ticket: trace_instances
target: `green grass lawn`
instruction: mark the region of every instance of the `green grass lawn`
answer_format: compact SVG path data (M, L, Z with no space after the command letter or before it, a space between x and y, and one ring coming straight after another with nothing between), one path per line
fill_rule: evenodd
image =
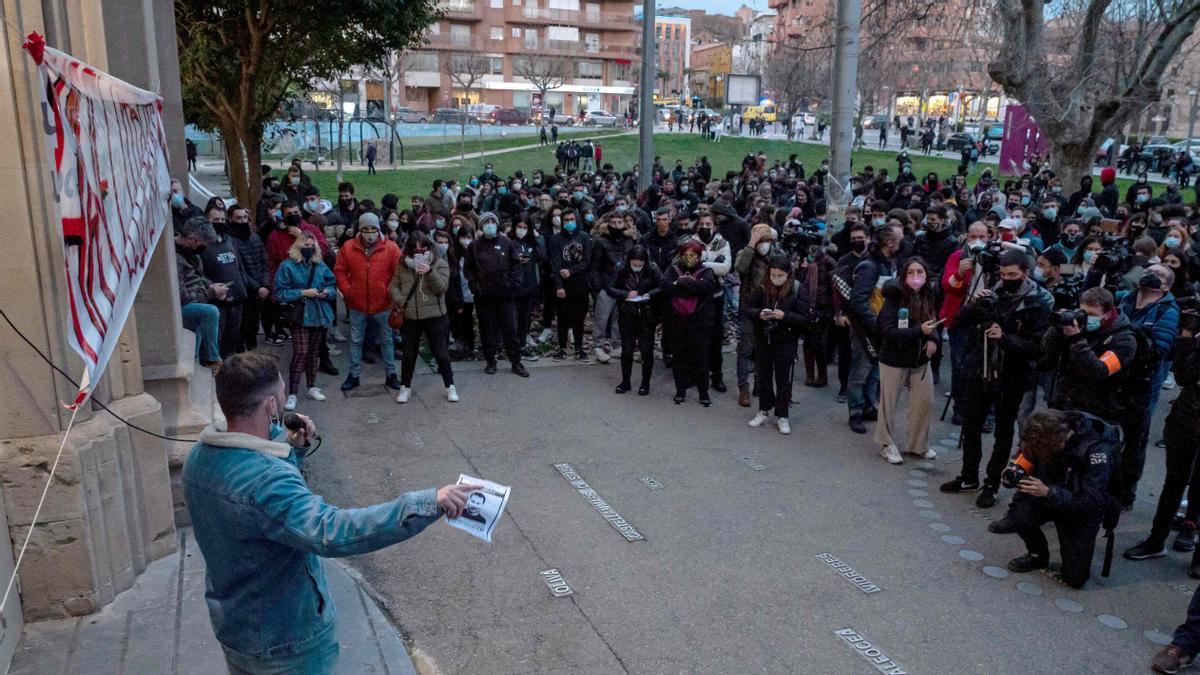
M497 174L507 176L521 169L528 175L538 167L549 173L555 164L552 146L511 152L479 159L467 159L464 167L411 170L381 170L372 177L364 171L344 171L344 177L355 184L359 197L377 200L385 193L398 194L403 205L411 195L427 195L434 179L454 179L465 181L473 174L478 174L486 161L492 162ZM662 134L655 137L655 154L661 157L664 166L671 167L678 157L689 167L698 156L707 156L715 178L723 177L726 170L740 170L742 157L751 152L765 151L770 164L776 159L785 160L794 152L809 172L817 168L829 150L823 145L751 138L726 137L719 143L709 143L696 135ZM623 171L633 166L638 160L639 138L631 134L602 140L603 161ZM932 170L943 178L955 173L958 161L910 153L914 174L921 177ZM896 176L896 153L860 149L852 155L855 172L867 165L889 169L890 176ZM334 171L309 171L314 184L327 196L336 193L336 175ZM527 139L494 139L484 144L492 149L524 145ZM447 146L432 146L430 158L439 158L458 151L458 143ZM992 165L981 164L968 178L972 187L982 169ZM1122 195L1132 182L1120 178L1118 184ZM1063 186L1067 193L1072 192L1077 186ZM468 140L467 151L472 152L472 144ZM479 151L477 140L473 150Z
M462 145L459 127L451 127L446 142L440 137L433 139L413 139L412 143L406 142L404 150L405 162L423 160L438 160L458 156ZM485 136L482 142L482 151L490 151L518 147L538 143L538 135L525 134L503 137ZM560 138L598 138L620 132L614 129L581 129L560 129ZM481 152L481 143L475 126L468 126L466 132L465 153ZM428 144L424 144L428 140L432 141Z

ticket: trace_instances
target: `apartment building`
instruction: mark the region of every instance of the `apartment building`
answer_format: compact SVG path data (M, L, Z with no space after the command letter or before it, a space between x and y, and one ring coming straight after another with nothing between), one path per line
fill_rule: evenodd
M717 42L696 45L692 48L690 86L692 96L700 96L705 103L711 107L721 107L725 96L725 80L732 71L733 49L728 43Z
M405 54L402 74L403 84L394 95L393 104L421 110L458 106L467 101L466 93L457 87L446 71L451 54L458 52L478 53L486 57L488 67L477 90L471 92L469 103L487 103L524 110L537 105L551 106L561 113L577 115L594 108L621 114L633 105L634 83L640 58L640 24L634 17L632 1L623 0L451 0L441 5L445 15L429 27L423 47ZM524 59L566 60L570 71L563 85L548 91L543 102L536 86L521 75Z
M688 76L691 66L692 39L691 34L691 18L684 16L655 16L656 52L656 76L661 75L666 77L656 77L655 90L660 96L689 96L688 87Z

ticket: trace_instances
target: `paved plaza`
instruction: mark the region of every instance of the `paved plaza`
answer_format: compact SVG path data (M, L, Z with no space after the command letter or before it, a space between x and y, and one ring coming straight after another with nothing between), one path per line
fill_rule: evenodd
M868 438L849 433L833 390L797 387L791 436L745 426L752 409L738 408L733 394L716 395L713 408L672 404L668 371L658 369L650 397L613 394L619 366L542 362L531 365L532 378L482 374L482 363L456 364L461 404L446 403L438 377L419 373L412 402L397 406L382 385L382 373L367 366L361 390L301 408L315 417L326 443L308 469L313 488L340 506L362 505L471 474L513 486L511 503L490 545L439 523L415 541L350 561L383 596L406 637L443 672L657 673L662 672L1141 672L1178 622L1197 583L1186 576L1187 554L1137 564L1120 559L1120 552L1146 533L1162 476L1162 450L1151 447L1137 507L1121 520L1112 577L1100 578L1101 540L1092 578L1083 591L1072 591L1044 573L1009 574L1004 563L1025 551L1016 535L987 534L987 520L1002 517L1009 493L994 510L975 510L974 496L940 494L935 487L958 472L957 427L935 422L936 460L887 465ZM564 586L572 593L556 598L550 586ZM562 577L548 586L541 572Z

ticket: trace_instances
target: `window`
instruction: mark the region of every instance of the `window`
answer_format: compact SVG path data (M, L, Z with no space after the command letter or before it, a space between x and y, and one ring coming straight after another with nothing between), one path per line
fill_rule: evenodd
M489 6L492 8L498 8L502 9L504 5L503 0L490 0Z
M521 29L516 27L512 28L512 37L515 38L520 38L521 36Z
M538 43L538 35L536 29L526 29L524 34L525 36L525 45L527 49L537 49Z
M466 24L450 24L450 30L451 42L454 44L469 44L471 39L470 26Z
M578 77L581 79L587 79L598 80L602 78L602 63L594 61L578 61Z
M492 40L504 40L503 27L498 26L494 26L490 28L490 36Z
M503 75L503 58L494 56L489 58L490 64L490 73L494 75Z
M578 42L580 38L578 27L554 26L548 26L547 39L553 41Z
M587 33L585 36L585 45L586 51L593 53L599 52L600 44L600 38L598 33Z
M438 72L438 60L436 52L426 52L416 51L405 54L405 66L408 70L424 72Z
M633 68L631 64L612 63L609 67L610 77L615 80L630 81L632 80L632 76Z
M580 8L579 0L548 0L548 7L551 9L557 9L578 11Z

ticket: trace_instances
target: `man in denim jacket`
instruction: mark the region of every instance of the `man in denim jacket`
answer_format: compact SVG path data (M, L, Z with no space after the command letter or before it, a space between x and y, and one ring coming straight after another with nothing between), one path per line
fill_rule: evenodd
M183 473L184 493L197 541L206 560L206 598L215 634L224 649L231 673L331 673L338 656L338 645L334 637L335 614L319 558L364 554L400 542L421 532L444 513L453 519L461 513L472 486L453 485L402 494L393 501L358 509L339 509L311 492L299 470L304 451L315 434L313 422L302 415L305 429L286 432L281 423L285 389L274 358L250 351L230 358L216 374L216 396L227 421L210 424L188 456Z

